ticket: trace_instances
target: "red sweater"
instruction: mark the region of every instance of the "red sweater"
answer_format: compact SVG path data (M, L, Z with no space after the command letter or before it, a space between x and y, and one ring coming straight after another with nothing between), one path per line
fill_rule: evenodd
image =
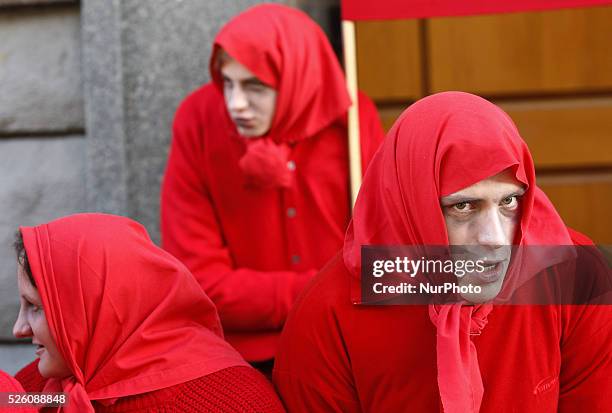
M310 279L342 245L345 229L350 217L350 207L346 127L339 124L330 125L317 135L299 141L291 146L290 163L295 178L289 189L254 189L247 186L238 162L245 150L244 140L238 137L226 113L222 95L209 83L188 96L177 111L173 131L173 139L162 191L162 246L188 267L217 307L228 340L248 361L260 361L274 357L277 340L289 310L298 294ZM362 164L366 166L384 136L374 105L362 95L359 103L362 139Z
M237 413L241 412L261 412L278 413L285 412L272 388L262 375L252 368L239 366L227 368L191 381L160 390L118 399L114 404L107 406L94 402L95 412L100 413L113 413L128 412L132 413L211 412ZM17 373L16 377L21 383L26 391L31 392L42 391L46 380L39 373L37 366L38 361L34 361ZM43 413L51 413L55 408L42 409Z
M439 412L441 408L436 373L436 329L428 317L428 306L360 306L351 304L349 275L340 254L315 279L303 294L289 318L281 340L274 371L274 382L289 412ZM473 337L484 385L481 413L612 412L612 399L608 396L612 388L612 305L578 306L552 306L495 306L481 335Z

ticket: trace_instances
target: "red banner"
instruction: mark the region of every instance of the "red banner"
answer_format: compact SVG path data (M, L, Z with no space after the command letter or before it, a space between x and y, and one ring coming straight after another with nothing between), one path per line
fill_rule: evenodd
M341 0L343 20L379 20L421 18L443 16L453 16L515 12L582 7L612 4L612 0Z

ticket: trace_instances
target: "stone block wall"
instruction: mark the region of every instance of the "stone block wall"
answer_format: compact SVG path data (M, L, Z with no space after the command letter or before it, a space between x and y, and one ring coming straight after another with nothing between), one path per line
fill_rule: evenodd
M0 340L12 340L11 329L18 310L15 255L11 247L18 225L31 225L86 209L85 169L86 141L84 135L84 118L81 67L80 16L78 3L74 2L51 6L32 1L11 2L0 1L0 178ZM13 6L18 3L28 3L29 7L2 7L9 4Z

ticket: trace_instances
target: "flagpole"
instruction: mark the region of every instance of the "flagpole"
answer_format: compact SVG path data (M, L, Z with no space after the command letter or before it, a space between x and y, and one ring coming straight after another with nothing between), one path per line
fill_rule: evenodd
M347 86L352 103L348 112L348 137L349 159L351 194L351 205L354 206L361 183L362 174L361 167L361 157L360 138L358 108L357 66L355 32L355 25L354 21L342 20L342 29L345 69Z

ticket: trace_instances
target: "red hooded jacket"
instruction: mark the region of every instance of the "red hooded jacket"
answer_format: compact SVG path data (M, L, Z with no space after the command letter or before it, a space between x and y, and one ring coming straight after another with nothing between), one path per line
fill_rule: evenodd
M268 4L254 7L234 18L218 33L211 62L212 81L188 96L178 109L173 128L173 138L162 190L161 222L163 247L185 263L217 306L227 339L250 361L266 360L274 357L278 337L289 310L298 294L314 274L341 246L350 215L346 114L350 102L341 69L322 30L302 12L285 6ZM239 163L247 150L247 139L239 135L227 112L216 57L221 48L278 92L276 108L270 132L261 139L285 149L287 153L287 167L292 171L290 185L282 188L260 188L251 186ZM359 101L363 167L367 165L383 136L382 130L374 105L363 96Z

